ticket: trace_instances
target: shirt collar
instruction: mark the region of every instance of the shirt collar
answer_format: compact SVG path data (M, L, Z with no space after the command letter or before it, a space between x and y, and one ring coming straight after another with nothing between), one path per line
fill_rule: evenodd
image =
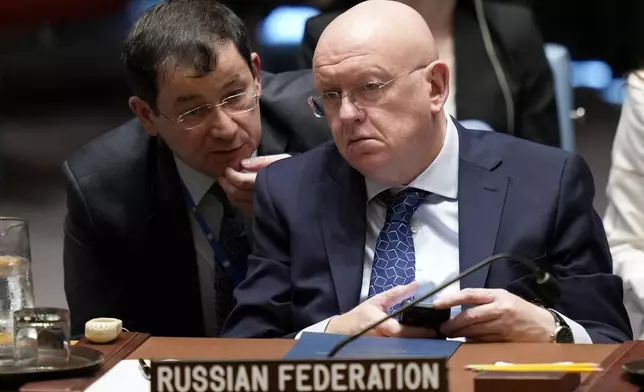
M457 199L458 191L459 140L458 132L452 118L447 115L447 124L443 146L434 160L418 177L411 182L408 186L442 196L451 199ZM383 191L391 188L365 178L368 202Z
M216 181L217 180L199 171L192 168L175 155L174 156L175 162L179 176L185 185L196 206L199 205L205 195ZM254 157L258 154L256 150L250 157Z

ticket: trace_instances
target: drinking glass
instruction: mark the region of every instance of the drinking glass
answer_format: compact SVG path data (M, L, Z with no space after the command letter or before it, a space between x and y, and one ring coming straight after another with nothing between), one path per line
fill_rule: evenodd
M35 306L34 301L30 256L30 246L28 226L25 220L18 218L12 218L0 217L0 366L9 366L13 364L13 330L14 311Z
M47 307L24 308L14 312L14 367L46 368L50 367L57 368L67 364L70 358L70 324L69 311L65 309Z

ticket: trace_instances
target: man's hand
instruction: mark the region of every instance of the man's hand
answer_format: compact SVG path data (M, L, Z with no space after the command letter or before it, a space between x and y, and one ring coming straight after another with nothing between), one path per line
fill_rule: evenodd
M250 171L247 173L239 172L231 168L226 168L223 176L217 179L220 185L226 194L232 204L250 216L254 216L253 209L253 205L254 189L257 172L261 169L276 161L290 157L288 154L277 154L279 155L259 156L243 160L241 163L242 170Z
M415 282L404 286L398 286L370 298L347 313L336 317L330 320L324 332L350 335L358 332L375 322L383 318L388 315L388 311L391 307L412 296L419 285ZM367 333L367 335L374 336L397 337L424 338L430 338L435 336L435 331L429 329L402 325L396 319L389 319Z
M442 333L451 338L464 337L475 341L494 342L551 342L550 334L555 330L555 321L553 315L547 310L526 301L521 298L502 289L465 289L457 293L446 295L435 300L433 306L438 309L443 309L461 305L474 305L443 324L440 329Z

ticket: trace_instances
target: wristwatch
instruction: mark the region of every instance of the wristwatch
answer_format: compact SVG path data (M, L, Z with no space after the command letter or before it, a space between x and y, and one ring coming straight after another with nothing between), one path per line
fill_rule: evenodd
M546 309L552 314L555 320L555 327L554 331L550 334L551 342L556 343L574 343L574 337L571 329L566 323L564 319L556 312L550 309Z

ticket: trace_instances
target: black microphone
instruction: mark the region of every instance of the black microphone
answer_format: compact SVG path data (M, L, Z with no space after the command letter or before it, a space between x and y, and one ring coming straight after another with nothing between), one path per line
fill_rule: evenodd
M394 318L409 308L414 306L441 291L452 284L460 280L487 265L498 260L505 259L515 260L526 266L532 271L536 281L539 292L542 298L547 300L552 303L556 301L560 295L560 288L558 282L550 273L539 268L534 262L547 256L545 255L532 260L520 255L504 253L491 256L466 270L454 278L439 286L432 291L414 300L407 303L387 316L373 323L359 332L344 339L335 346L328 354L328 358L335 356L338 352L348 344L389 319Z

